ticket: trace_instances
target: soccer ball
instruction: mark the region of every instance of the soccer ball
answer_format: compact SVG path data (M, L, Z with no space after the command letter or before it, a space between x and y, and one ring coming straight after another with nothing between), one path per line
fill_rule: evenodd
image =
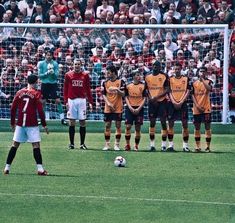
M125 158L121 156L117 156L114 161L114 165L117 167L125 167L126 165L126 159Z

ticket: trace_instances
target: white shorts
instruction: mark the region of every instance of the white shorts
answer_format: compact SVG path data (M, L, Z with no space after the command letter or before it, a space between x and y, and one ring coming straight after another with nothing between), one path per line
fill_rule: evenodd
M26 127L16 126L13 138L13 141L21 143L26 142L33 143L42 141L41 140L39 127L38 126L32 127Z
M84 98L78 98L74 99L68 99L68 101L69 109L67 113L67 117L68 119L81 120L85 120L86 118L86 109L87 111L86 99Z

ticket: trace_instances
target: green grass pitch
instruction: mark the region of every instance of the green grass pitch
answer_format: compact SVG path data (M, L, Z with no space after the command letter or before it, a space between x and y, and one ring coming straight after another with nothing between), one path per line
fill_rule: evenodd
M56 131L61 129L59 125L54 128L52 123L50 135L42 134L42 153L45 167L50 175L45 177L37 175L30 144L23 144L20 148L13 163L10 176L0 175L0 222L23 223L46 223L50 222L63 223L117 223L121 222L134 223L217 223L226 222L235 223L235 141L234 136L231 132L231 126L215 127L224 129L223 133L213 135L212 144L213 153L181 153L181 136L178 131L175 137L175 147L178 152L174 153L165 153L159 152L160 140L161 135L157 134L156 143L158 151L154 153L147 152L149 142L147 133L143 133L139 152L111 151L105 152L101 151L104 144L102 128L97 133L88 128L86 143L90 150L85 151L75 150L67 150L68 140L68 132ZM0 162L3 169L8 151L11 144L12 135L9 130L0 132ZM113 160L119 154L127 159L127 166L123 168L114 167ZM193 135L190 134L190 148L194 146ZM76 143L78 148L79 136L77 132L76 137ZM124 146L124 136L122 136L121 145ZM63 127L65 131L67 131L67 127Z

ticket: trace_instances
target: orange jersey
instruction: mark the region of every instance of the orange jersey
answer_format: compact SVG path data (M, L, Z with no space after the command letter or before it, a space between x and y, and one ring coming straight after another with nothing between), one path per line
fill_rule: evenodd
M125 89L125 96L127 97L129 101L131 106L137 106L137 107L141 104L144 99L145 95L146 97L145 85L143 83L133 84L135 83L131 83L127 85Z
M169 85L171 93L172 96L177 103L181 102L184 96L189 88L189 84L188 77L184 76L177 77L173 76L169 79Z
M211 113L211 108L210 95L210 91L207 90L204 85L202 81L198 80L193 83L193 95L195 98L199 106L204 108L205 109L204 113ZM194 115L201 114L200 112L195 105L194 103L193 106L193 113ZM206 78L206 83L210 85L212 85L212 81L207 79Z
M107 97L108 101L114 105L115 110L114 112L110 110L110 109L105 102L105 106L104 111L106 113L122 113L123 111L123 103L122 96L118 94L111 92L109 89L113 87L116 87L121 90L124 90L124 82L121 80L120 79L116 79L115 81L108 80L103 83L103 95L105 95Z
M168 85L168 76L165 74L160 73L156 75L151 74L146 76L145 81L146 83L146 87L148 91L150 97L153 97L158 96L163 93L166 88ZM166 99L166 95L165 95L158 99L160 100L157 101L164 101L162 100Z

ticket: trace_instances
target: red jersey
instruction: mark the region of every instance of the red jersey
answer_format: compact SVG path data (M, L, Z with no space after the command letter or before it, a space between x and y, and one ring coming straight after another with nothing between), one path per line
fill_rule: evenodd
M83 98L87 98L89 102L90 103L91 103L92 105L93 101L90 84L90 78L88 74L84 72L76 73L73 71L68 71L65 76L63 92L64 92L64 102L67 103L68 99Z
M41 120L42 126L46 126L45 116L41 100L41 92L32 88L32 89L25 88L20 90L19 90L16 94L12 103L11 110L11 125L13 126L15 125L17 109L18 111L18 116L17 125L20 126L24 126L29 127L38 126L38 122L37 117L38 113Z

